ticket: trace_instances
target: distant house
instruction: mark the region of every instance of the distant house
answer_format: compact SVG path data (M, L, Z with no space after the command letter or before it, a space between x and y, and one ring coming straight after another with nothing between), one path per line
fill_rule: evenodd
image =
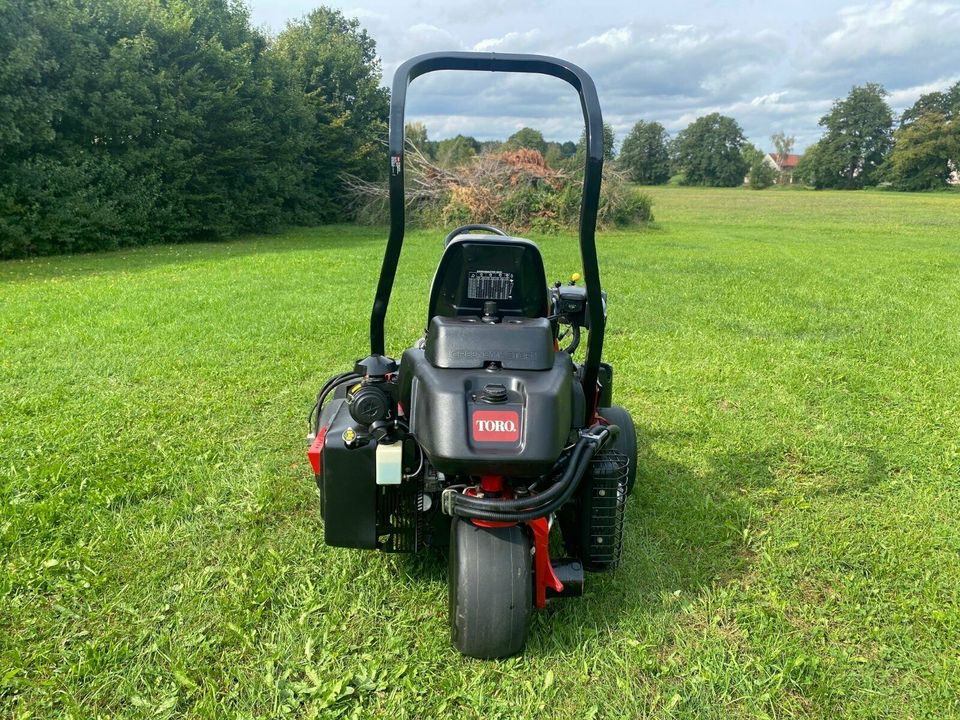
M767 164L777 171L778 175L777 182L783 184L793 184L793 173L799 162L801 156L796 154L789 154L784 158L782 163L778 163L778 155L775 153L767 153L764 159Z

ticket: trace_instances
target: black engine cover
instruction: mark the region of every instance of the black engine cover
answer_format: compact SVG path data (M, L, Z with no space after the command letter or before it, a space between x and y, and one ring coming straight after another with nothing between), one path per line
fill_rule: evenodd
M574 387L574 366L568 353L556 352L547 370L435 368L418 348L404 352L400 366L401 402L409 419L410 430L435 468L445 474L468 475L500 474L521 477L535 477L549 472L567 442L573 423Z

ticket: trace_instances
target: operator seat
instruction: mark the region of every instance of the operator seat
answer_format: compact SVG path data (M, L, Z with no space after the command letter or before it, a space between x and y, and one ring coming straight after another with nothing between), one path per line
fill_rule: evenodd
M423 346L426 360L436 368L462 369L490 367L518 370L548 370L553 367L555 358L554 328L549 319L549 298L543 260L539 248L531 241L520 238L464 234L454 238L445 248L434 278L429 300L428 327Z
M433 280L429 302L428 321L437 316L454 317L469 315L480 317L483 313L485 302L495 302L499 317L546 317L550 314L546 276L542 256L536 243L520 238L464 234L454 238L445 248Z

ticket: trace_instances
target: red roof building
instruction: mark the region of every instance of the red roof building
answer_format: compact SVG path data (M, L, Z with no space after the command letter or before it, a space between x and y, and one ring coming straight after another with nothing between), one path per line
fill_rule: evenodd
M799 162L801 156L796 154L788 154L781 165L777 163L778 155L775 153L769 153L769 157L780 170L793 169L796 167Z
M793 172L799 162L801 156L797 154L788 154L784 159L782 165L777 161L779 156L775 153L768 153L765 158L766 163L772 167L777 171L778 175L776 182L779 184L793 184Z

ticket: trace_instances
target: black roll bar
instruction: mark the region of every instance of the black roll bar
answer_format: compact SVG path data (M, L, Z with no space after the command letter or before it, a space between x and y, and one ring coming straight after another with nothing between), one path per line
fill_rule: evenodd
M394 75L391 98L389 134L390 175L389 179L390 233L382 265L370 322L371 355L385 354L384 322L403 242L405 225L404 151L404 117L407 87L417 77L434 71L451 70L526 73L549 75L564 80L575 88L579 95L585 123L587 152L583 184L579 233L581 256L589 310L589 335L582 383L586 397L586 422L592 419L595 405L605 323L595 239L603 160L603 127L601 111L595 86L589 75L576 65L560 59L540 55L458 52L437 52L417 56L400 65Z

